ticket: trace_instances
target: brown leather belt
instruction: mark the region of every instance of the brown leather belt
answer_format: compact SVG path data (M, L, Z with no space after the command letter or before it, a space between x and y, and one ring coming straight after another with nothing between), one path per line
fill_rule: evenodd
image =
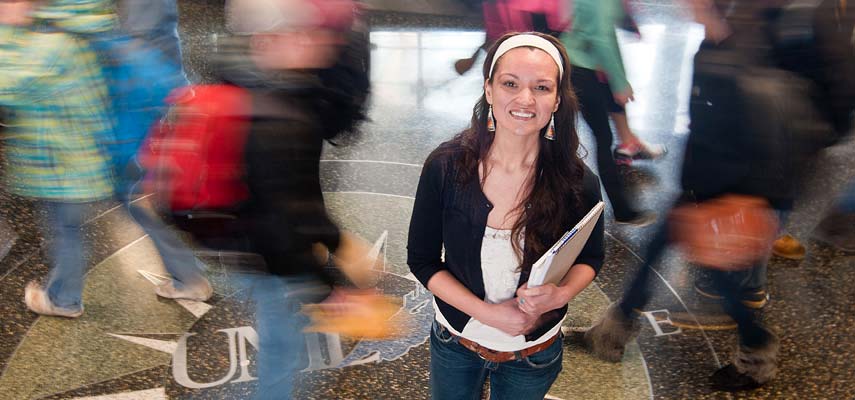
M475 353L480 357L485 360L492 362L500 363L522 359L536 353L548 348L560 337L560 331L546 341L528 348L517 351L496 351L482 346L475 342L449 332L453 336L457 339L458 343L469 350Z

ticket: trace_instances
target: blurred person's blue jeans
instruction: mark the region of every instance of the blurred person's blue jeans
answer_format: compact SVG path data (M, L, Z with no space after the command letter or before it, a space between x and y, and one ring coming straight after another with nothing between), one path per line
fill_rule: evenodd
M563 340L557 340L548 348L520 360L498 363L488 361L458 343L458 339L434 320L430 336L430 381L431 399L438 400L458 399L465 400L480 400L485 378L490 377L490 399L541 400L545 397L553 383L562 369L563 347Z
M160 255L166 270L172 275L174 287L179 291L185 288L197 287L204 284L206 279L198 261L190 248L179 238L177 233L169 228L154 211L138 203L127 201L125 204L130 214L149 236L154 243Z
M79 310L82 306L82 293L86 269L83 230L85 211L94 203L80 203L44 201L40 203L46 213L46 220L43 226L45 236L49 242L49 257L52 264L48 280L45 286L51 302L56 306L71 310Z
M178 66L183 73L183 64L181 44L178 32L178 9L176 0L120 0L120 7L124 21L123 30L135 37L140 38L161 51L169 61Z
M172 275L174 287L180 291L185 288L190 288L202 284L207 280L202 269L192 250L183 242L175 231L169 228L160 216L154 210L134 201L133 197L143 176L144 172L136 162L131 162L125 172L124 180L130 182L137 182L132 185L124 186L118 195L119 199L125 206L132 217L154 243L157 250L167 271Z
M305 277L288 277L266 274L246 274L252 278L250 284L251 298L255 304L256 318L255 328L258 335L258 350L256 363L258 380L257 388L254 400L291 399L294 388L294 380L296 373L308 366L309 362L305 335L303 330L309 323L308 317L300 312L301 305L307 303L315 303L324 299L329 293L329 287L321 284L316 280Z

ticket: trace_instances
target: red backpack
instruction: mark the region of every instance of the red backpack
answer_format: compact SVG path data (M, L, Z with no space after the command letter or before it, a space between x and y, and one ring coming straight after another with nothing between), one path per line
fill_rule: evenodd
M249 128L250 98L248 91L232 85L198 85L175 90L168 100L173 106L170 117L157 126L144 145L139 156L140 162L147 172L143 187L147 193L154 193L158 203L167 208L175 215L234 210L249 194L244 178L244 149Z

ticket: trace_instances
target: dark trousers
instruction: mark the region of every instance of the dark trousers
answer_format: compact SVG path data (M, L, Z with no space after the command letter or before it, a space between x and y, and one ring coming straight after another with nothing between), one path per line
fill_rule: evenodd
M762 347L769 339L769 335L762 325L762 317L761 310L749 308L742 303L744 292L765 288L766 268L766 261L763 260L750 269L736 271L722 271L714 269L706 269L706 278L711 280L716 291L723 297L722 302L724 310L737 324L740 343L748 347ZM625 291L618 306L627 317L631 317L634 313L634 309L642 309L649 301L652 295L651 290L654 277L653 267L659 260L671 243L671 234L667 218L657 229L645 251L643 264ZM683 203L678 202L675 207Z
M578 98L583 118L593 133L596 143L596 154L598 171L602 183L613 209L615 218L620 221L634 219L639 214L629 202L626 195L624 182L619 174L612 152L613 137L608 114L612 95L598 79L596 72L589 69L573 66L571 70L571 81Z

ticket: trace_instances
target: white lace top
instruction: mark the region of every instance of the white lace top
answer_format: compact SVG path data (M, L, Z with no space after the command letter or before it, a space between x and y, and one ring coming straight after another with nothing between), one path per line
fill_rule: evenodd
M521 273L517 271L519 261L516 254L513 250L511 240L511 230L498 230L487 226L484 234L481 251L481 260L482 274L486 292L485 301L494 304L499 303L514 297ZM560 331L561 323L556 324L551 330L534 341L526 342L523 335L513 336L471 318L462 332L456 331L447 321L441 313L435 301L433 303L436 315L436 320L454 334L476 342L485 347L498 351L518 351L544 342Z

